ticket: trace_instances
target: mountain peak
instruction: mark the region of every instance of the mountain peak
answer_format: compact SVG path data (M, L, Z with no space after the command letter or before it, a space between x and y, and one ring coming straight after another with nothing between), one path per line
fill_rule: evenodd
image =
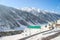
M39 9L32 7L25 7L23 8L19 9L21 10L29 12L34 11L40 12L40 9Z
M32 7L23 7L25 8L20 8L20 10L30 12L34 11L32 12L39 12L37 13L41 12L45 12L44 13L46 12L53 13L58 13L56 12L52 10L53 11L43 10L38 8Z

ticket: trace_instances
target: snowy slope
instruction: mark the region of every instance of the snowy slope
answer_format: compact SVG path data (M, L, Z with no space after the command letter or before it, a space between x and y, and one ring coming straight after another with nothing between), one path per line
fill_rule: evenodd
M3 28L4 32L5 30L17 30L22 27L23 28L27 27L31 25L38 25L47 24L49 22L53 22L58 20L59 18L60 20L60 15L50 12L47 12L39 9L33 8L27 8L23 9L25 8L21 9L18 9L10 7L4 6L5 5L0 5L0 30L1 32ZM16 28L17 28L18 29L16 29Z

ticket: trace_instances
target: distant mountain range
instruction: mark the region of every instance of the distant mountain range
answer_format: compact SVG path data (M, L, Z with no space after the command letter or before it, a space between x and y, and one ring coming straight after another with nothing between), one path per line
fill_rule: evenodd
M31 25L38 25L47 24L49 22L54 22L58 20L59 18L60 20L60 15L52 12L49 12L38 9L34 8L25 8L17 9L12 7L8 7L3 5L0 5L0 29L1 31L4 30L2 31L7 30L11 30L9 29L14 30L20 30L20 27L25 28L23 27L27 27Z

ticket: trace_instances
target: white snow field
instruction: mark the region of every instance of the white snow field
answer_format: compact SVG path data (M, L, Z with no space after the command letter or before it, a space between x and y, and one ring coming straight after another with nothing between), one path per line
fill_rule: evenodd
M24 40L41 40L42 38L50 36L50 35L54 35L55 33L57 33L58 30L56 31L56 29L45 32L45 33L40 33L41 32L42 32L41 29L28 29L28 28L22 34L12 35L12 36L5 36L5 37L0 37L0 40L18 40L24 38L24 37L29 37ZM59 40L60 39L60 36L57 37L50 40L57 40L58 39ZM34 35L34 34L37 34L37 35ZM31 35L34 35L34 36L31 36ZM30 38L29 36L31 36ZM55 32L54 31L55 31ZM40 33L40 34L39 34Z

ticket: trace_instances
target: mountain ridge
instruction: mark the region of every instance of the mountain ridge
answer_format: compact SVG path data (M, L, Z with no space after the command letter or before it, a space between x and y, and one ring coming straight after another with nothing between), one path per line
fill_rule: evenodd
M10 29L13 29L13 30L18 30L18 28L22 27L23 28L30 26L30 25L42 25L42 24L44 25L44 24L48 24L49 22L54 22L60 19L60 15L54 13L51 13L51 12L45 12L45 11L41 11L41 10L39 11L39 9L36 9L36 10L34 8L33 9L32 8L30 12L24 11L20 9L17 9L12 7L8 7L8 6L2 6L2 5L0 5L0 29L3 29L4 31L9 29L10 30ZM38 10L36 11L36 10ZM1 25L2 24L2 25ZM17 28L17 29L16 29Z

